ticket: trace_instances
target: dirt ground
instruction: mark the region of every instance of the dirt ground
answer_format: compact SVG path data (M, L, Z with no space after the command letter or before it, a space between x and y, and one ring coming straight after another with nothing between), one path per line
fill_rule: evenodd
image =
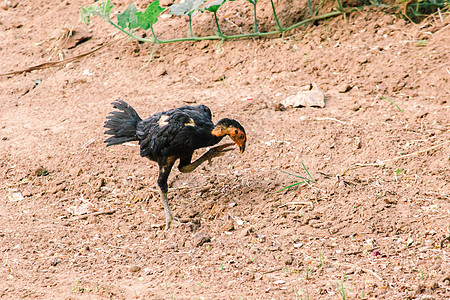
M147 66L153 46L122 39L86 57L61 66L0 78L0 297L7 299L29 298L48 299L442 299L450 299L450 202L450 15L433 16L416 26L379 9L367 9L297 29L284 37L160 45ZM113 100L121 98L133 106L142 117L186 104L205 104L211 108L215 121L227 116L239 120L249 135L245 154L233 151L188 175L174 169L169 180L169 196L174 215L191 220L167 232L151 226L164 221L164 210L156 189L157 167L141 156L135 143L105 148L103 123ZM97 17L89 27L78 23L78 10L92 1L52 1L22 0L0 9L0 74L49 61L73 57L123 36ZM326 108L292 108L279 105L284 99L315 82L326 95ZM250 7L240 0L221 12L224 30L229 33L251 30ZM301 19L307 10L305 2L277 2L281 22ZM172 17L160 20L156 29L163 36L185 35L187 26L185 19ZM205 35L214 31L210 14L194 17L194 33ZM302 162L315 180L275 194L275 191L301 180L280 170L307 177ZM271 29L270 11L260 10L262 30ZM129 2L113 1L116 10L123 10ZM73 29L73 36L64 44L64 34ZM147 1L138 1L138 7L147 6ZM260 1L260 7L268 7L268 1Z

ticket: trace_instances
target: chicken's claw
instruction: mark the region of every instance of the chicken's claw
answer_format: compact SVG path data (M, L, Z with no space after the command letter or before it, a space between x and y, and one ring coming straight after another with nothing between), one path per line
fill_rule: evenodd
M152 224L150 225L152 229L153 228L157 228L161 229L164 228L164 231L168 231L171 226L173 226L177 227L184 223L188 223L189 221L188 219L184 219L180 218L172 217L172 219L168 220L166 220L166 223Z

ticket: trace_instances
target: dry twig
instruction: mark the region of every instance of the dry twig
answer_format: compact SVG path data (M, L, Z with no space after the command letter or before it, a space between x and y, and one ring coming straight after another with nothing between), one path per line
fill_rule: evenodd
M442 146L448 143L450 143L450 140L444 142L426 149L417 151L412 153L406 154L389 159L383 160L379 160L378 159L376 163L371 163L365 164L361 163L357 163L343 171L338 177L344 176L349 170L351 170L355 169L359 167L367 167L372 166L376 167L383 166L388 162L397 160L411 156L416 155L433 150Z
M79 196L70 196L72 197L67 197L59 199L57 202L56 202L49 205L54 206L58 204L63 201L74 199L78 197Z
M346 267L354 268L358 269L358 268L362 271L366 273L368 273L372 275L377 278L380 282L383 282L383 280L381 276L380 276L372 270L371 270L367 268L361 267L348 263L342 263L335 262L331 263L334 264Z
M125 38L126 37L120 37L122 38L115 39L92 50L73 57L69 58L59 61L52 61L43 63L36 65L20 70L5 73L1 73L0 76L7 76L14 75L31 72L31 71L49 68L52 67L56 67L67 64L67 63L78 60L82 58L92 54L103 48L111 45Z
M277 207L280 208L285 207L289 205L310 205L313 209L314 207L314 206L312 202L289 202L285 203Z
M83 219L87 219L90 216L97 216L107 214L112 214L116 212L116 210L114 209L112 210L102 211L86 214L69 219L68 221L74 221Z
M262 273L259 277L254 280L258 281L259 280L265 275L276 272L283 270L283 268L275 268L277 269L270 270Z
M362 253L366 251L369 252L379 249L378 245L377 247L372 247L374 248L361 250L350 252L344 253L344 255L354 255Z

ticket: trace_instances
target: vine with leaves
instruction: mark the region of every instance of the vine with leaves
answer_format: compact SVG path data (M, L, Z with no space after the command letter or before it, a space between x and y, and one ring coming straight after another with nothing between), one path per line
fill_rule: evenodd
M226 35L221 28L217 13L220 8L227 3L236 0L216 0L202 7L206 0L186 0L182 3L174 4L169 7L170 14L178 16L184 15L188 17L189 28L187 36L171 39L159 39L154 29L154 25L158 20L158 18L166 9L159 6L159 0L150 3L145 11L139 11L135 4L131 3L123 12L117 15L117 22L113 21L110 16L113 6L109 0L107 0L99 4L95 4L87 7L82 7L80 14L80 20L89 26L91 17L98 16L132 38L142 42L149 42L158 44L185 41L216 40L226 40L250 37L262 37L277 34L282 34L288 31L310 22L344 14L356 10L356 8L345 9L341 7L337 10L323 15L317 16L312 15L310 18L294 24L288 27L284 27L280 24L273 1L271 0L271 5L276 27L273 31L263 32L259 31L258 21L256 12L257 0L245 0L253 6L253 32L233 35ZM194 36L192 26L192 17L199 13L209 12L212 13L215 21L216 29L215 35L203 36ZM135 35L135 30L139 28L146 30L150 29L152 36L149 38L145 38ZM310 6L310 0L308 2Z
M80 20L89 25L91 17L98 16L106 21L130 37L142 42L149 42L157 44L170 43L184 41L217 40L227 40L251 37L263 37L278 34L283 34L302 25L315 21L346 14L361 9L356 7L346 8L343 7L340 0L337 0L337 7L332 11L322 15L316 16L312 9L311 0L307 0L310 18L304 20L291 25L287 27L282 26L278 18L273 0L270 0L273 15L276 25L273 31L261 32L259 29L256 8L259 0L244 0L253 6L253 32L233 35L226 35L221 28L217 13L219 9L227 3L235 0L216 0L204 6L206 0L185 0L184 2L171 5L168 9L170 14L178 16L187 16L189 25L187 36L170 39L162 39L157 36L154 29L154 24L158 21L158 17L167 10L159 5L159 0L150 3L144 11L139 11L135 4L131 3L123 12L118 14L116 23L111 18L111 13L113 6L109 0L107 0L99 4L95 4L82 8L80 12ZM443 0L443 3L438 0L413 0L407 3L406 2L399 6L389 6L382 4L377 0L373 0L371 5L376 6L393 8L404 17L411 20L407 12L412 12L419 16L421 8L429 10L432 8L448 10L450 0ZM195 14L209 12L213 14L216 30L214 35L204 36L195 36L192 27L192 19ZM135 30L139 28L146 30L150 29L152 34L150 38L146 38L135 35Z

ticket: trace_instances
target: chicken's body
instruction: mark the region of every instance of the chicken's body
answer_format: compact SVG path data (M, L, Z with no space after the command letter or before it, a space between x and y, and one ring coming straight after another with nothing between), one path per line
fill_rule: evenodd
M164 206L166 217L166 229L168 229L173 218L168 202L167 195L168 188L167 179L176 160L181 159L178 168L181 172L191 172L204 162L218 156L231 149L226 148L233 144L227 144L213 148L195 161L191 162L193 154L196 149L212 146L220 142L225 135L229 135L238 145L243 153L245 147L246 137L244 128L236 121L229 119L222 119L215 126L211 119L212 115L210 109L204 105L194 106L186 106L155 114L144 120L140 118L134 109L122 100L118 100L112 103L118 110L110 113L104 126L109 129L104 133L113 135L106 140L107 146L116 145L131 141L139 141L140 149L140 155L158 163L159 167L158 187Z

